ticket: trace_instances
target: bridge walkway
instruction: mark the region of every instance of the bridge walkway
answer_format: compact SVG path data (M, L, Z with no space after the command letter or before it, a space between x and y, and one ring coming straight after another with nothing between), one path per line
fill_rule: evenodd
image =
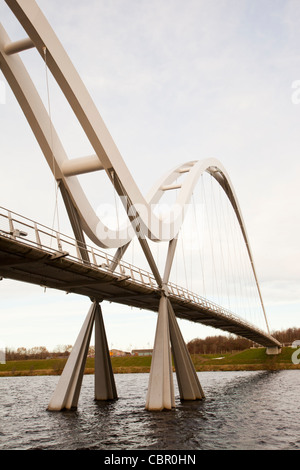
M88 297L100 302L107 301L147 310L158 312L161 295L161 291L151 273L120 260L115 271L110 270L114 258L98 248L86 247L90 264L81 258L77 242L73 239L4 209L0 207L0 273L1 277L63 291L69 294L76 294ZM168 296L172 304L176 317L220 329L246 338L260 345L267 347L280 347L280 343L267 333L244 320L228 310L205 298L184 288L168 282Z

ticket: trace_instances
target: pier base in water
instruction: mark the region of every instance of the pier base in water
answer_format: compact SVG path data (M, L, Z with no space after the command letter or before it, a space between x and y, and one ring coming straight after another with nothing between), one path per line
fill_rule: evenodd
M181 333L170 301L163 293L160 300L155 340L154 348L151 366L146 406L146 410L158 410L171 409L175 406L171 346L173 355L174 362L180 394L181 400L196 400L204 398L204 394L202 389L185 343Z
M48 406L48 411L60 411L66 409L68 410L77 408L84 372L92 330L95 322L95 400L107 400L117 398L117 394L106 337L101 308L98 302L94 301L90 309L73 348Z
M155 340L150 373L147 397L146 400L146 409L159 411L165 409L172 409L175 405L174 390L172 366L172 361L170 345L170 333L168 313L168 306L167 299L163 294L160 300Z
M101 309L100 305L98 303L95 319L95 400L99 401L112 400L117 399L117 393L108 346L105 330Z
M151 366L146 404L146 410L157 410L172 409L175 405L172 359L173 356L181 400L198 400L205 397L179 327L171 304L166 295L162 294L160 301L154 349ZM77 408L93 326L95 325L95 400L113 400L117 398L117 393L103 320L101 308L99 302L93 302L73 348L48 406L48 411L55 411L68 410Z

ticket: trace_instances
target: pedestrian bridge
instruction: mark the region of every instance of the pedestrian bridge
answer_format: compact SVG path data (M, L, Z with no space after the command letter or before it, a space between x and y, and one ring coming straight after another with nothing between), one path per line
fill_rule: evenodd
M0 208L0 277L34 284L89 297L92 304L49 405L49 411L76 408L78 401L91 334L95 329L95 400L111 400L117 398L100 304L103 300L158 312L157 325L146 406L150 410L170 409L175 406L172 367L173 356L181 400L197 400L205 397L175 317L220 329L249 339L255 343L266 347L269 353L277 353L281 344L271 336L245 224L232 183L223 165L217 159L191 160L178 165L157 181L148 195L144 196L135 182L82 81L61 44L35 0L5 0L26 34L25 40L12 41L0 24L0 67L18 102L34 134L56 182L57 192L61 194L74 236L70 237L4 208ZM247 258L261 310L266 326L264 330L214 301L172 281L170 276L189 209L193 204L193 195L203 175L209 175L225 197L235 218ZM28 49L35 49L46 70L46 81L50 71L79 122L95 154L74 159L69 158L54 126L51 116L51 95L48 87L48 110L44 104L20 55ZM92 206L80 182L81 175L95 173L108 181L125 212L127 223L113 228L108 227ZM135 239L150 269L142 269L125 261L125 254ZM159 266L152 246L153 242L167 246L163 269ZM168 194L174 195L175 199L166 214L158 214L156 209ZM183 251L191 248L191 242L181 239ZM226 226L227 215L223 215L223 233ZM206 278L218 277L215 272L211 272ZM220 241L222 256L225 242ZM216 234L214 229L210 234L210 239Z
M121 260L116 263L113 257L103 250L85 245L85 252L92 261L88 262L80 256L80 251L76 240L0 207L0 277L26 282L75 294L86 296L99 302L107 301L158 312L161 290L157 284L153 274ZM270 335L232 312L201 296L184 288L169 282L165 287L165 291L172 304L176 317L214 327L246 338L257 344L270 348L280 346L279 342Z

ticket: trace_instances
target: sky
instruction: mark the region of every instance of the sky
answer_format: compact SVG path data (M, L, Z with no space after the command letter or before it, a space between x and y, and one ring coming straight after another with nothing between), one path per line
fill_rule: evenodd
M300 317L300 222L299 211L300 189L299 129L300 121L300 2L295 0L163 0L68 1L38 0L39 5L51 24L82 78L136 182L145 195L159 177L175 166L186 161L215 157L224 165L234 186L245 220L271 330L299 327ZM55 199L55 187L52 175L25 119L0 70L0 169L0 206L52 227ZM89 308L90 301L80 297L6 280L0 281L0 342L9 347L29 347L42 345L52 349L58 345L73 344ZM102 306L109 346L118 349L148 348L153 346L156 322L156 314L104 302ZM55 85L35 51L26 51L21 54L42 97L47 104L47 76L50 84L51 114L70 158L91 154L91 150ZM26 35L5 3L0 1L0 21L14 41ZM223 333L203 326L179 321L185 340ZM85 180L86 190L99 206L102 202L99 188ZM61 228L71 234L61 203L59 208Z

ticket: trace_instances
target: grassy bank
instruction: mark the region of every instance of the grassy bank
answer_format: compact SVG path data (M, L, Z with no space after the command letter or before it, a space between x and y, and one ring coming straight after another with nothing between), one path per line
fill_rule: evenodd
M300 369L300 365L293 365L291 357L295 350L291 348L283 348L281 354L274 356L267 356L264 347L257 349L249 349L241 352L229 353L221 355L204 355L196 354L191 356L194 364L197 371L217 371L240 370L269 370L292 369ZM3 365L0 365L0 376L60 375L66 362L66 359L49 359L45 360L10 361ZM112 366L115 374L122 373L149 373L151 364L151 356L145 357L118 357L112 358ZM88 357L86 365L85 373L94 373L94 359Z
M293 364L291 359L292 355L295 351L294 349L287 347L282 349L281 353L278 355L270 356L266 354L266 348L249 349L239 352L231 353L233 354L215 355L192 355L193 362L197 371L222 370L269 370L292 369L300 369L300 365Z
M34 360L8 361L6 364L0 365L0 377L7 376L54 375L60 375L66 363L66 359L47 359L45 360ZM151 364L151 356L146 357L114 357L111 359L114 373L132 373L149 372ZM86 363L85 374L94 373L94 358L88 358Z

